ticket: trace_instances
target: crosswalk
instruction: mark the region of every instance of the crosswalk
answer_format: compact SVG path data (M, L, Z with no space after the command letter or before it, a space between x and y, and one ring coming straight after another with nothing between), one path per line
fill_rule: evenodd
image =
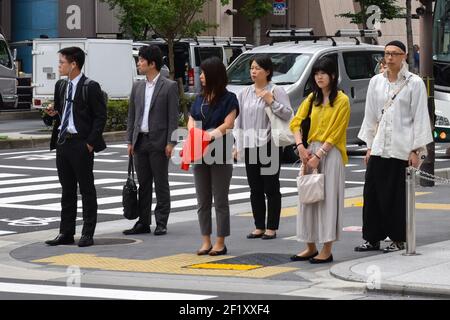
M6 152L0 152L0 211L5 212L20 212L20 217L6 216L9 220L0 222L0 236L9 234L13 231L4 226L10 220L19 219L19 224L33 224L33 215L44 216L49 222L53 218L59 217L61 190L55 165L55 153L42 149L28 151ZM97 188L98 202L98 213L110 219L119 219L123 213L122 202L122 191L127 175L126 167L127 165L126 144L114 144L108 146L107 151L98 154L95 159L99 163L94 167L95 183ZM169 175L171 195L171 212L177 212L196 209L197 205L196 192L192 171L185 172L172 165ZM234 168L229 197L230 204L249 202L250 193L243 163L236 163ZM297 195L296 180L299 168L297 164L282 164L280 179L282 197ZM362 161L363 156L359 154L351 156L351 161L346 166L347 178L346 187L361 187L364 183L365 166ZM78 212L82 213L82 206L81 197L79 197L78 206ZM156 196L153 192L153 210L156 205ZM446 150L437 148L436 153L441 154ZM358 146L356 151L362 151Z
M0 208L14 208L26 210L60 211L60 182L46 183L58 180L58 177L52 176L29 177L22 174L20 178L12 179L12 175L0 177ZM101 214L121 215L123 213L122 208L122 200L121 191L125 182L125 178L121 179L117 178L101 178L94 181L100 195L98 198L99 212ZM196 195L196 190L193 182L170 181L169 183L171 190L171 205L172 211L181 211L195 208L197 204ZM248 200L250 196L249 186L242 184L231 184L229 198L231 203L241 200ZM280 192L284 195L296 194L297 189L292 187L283 187ZM78 202L78 213L82 210L81 198ZM153 202L156 201L156 194L153 193Z

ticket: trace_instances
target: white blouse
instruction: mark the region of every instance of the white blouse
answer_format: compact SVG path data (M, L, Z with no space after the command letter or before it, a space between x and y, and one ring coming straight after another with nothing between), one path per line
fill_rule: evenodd
M274 83L269 83L265 89L270 92L273 88L274 101L272 105L268 106L262 97L258 97L254 85L249 86L239 93L238 98L240 109L240 113L235 122L233 133L236 139L235 146L240 153L244 148L249 148L260 147L268 143L271 137L271 127L269 119L265 111L265 107L270 107L275 115L287 121L292 117L293 113L288 95L282 87L278 86L273 87Z
M386 71L382 74L374 76L370 81L367 93L364 119L359 133L358 138L364 141L371 150L371 155L380 156L386 158L394 158L402 160L408 160L411 151L425 146L433 141L427 103L427 94L425 85L422 79L418 76L409 72L405 63L398 75L398 80L393 83L389 82ZM391 106L382 114L383 107L388 100L411 75L411 77L407 84L395 98Z

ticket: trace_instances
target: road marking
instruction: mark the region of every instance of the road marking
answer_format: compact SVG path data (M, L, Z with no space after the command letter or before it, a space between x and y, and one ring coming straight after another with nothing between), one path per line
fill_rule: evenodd
M346 184L351 184L364 185L365 183L366 182L352 181L345 181Z
M30 201L45 200L60 198L62 194L55 194L43 193L41 194L35 194L23 196L18 196L10 197L0 198L0 203L4 204L13 203L18 203Z
M94 162L112 163L127 162L127 160L122 160L106 159L102 159L94 158Z
M187 185L191 185L195 183L193 182L185 182L169 181L169 186L176 186ZM110 187L103 187L103 189L120 190L124 189L123 188L123 186L112 186ZM140 186L138 185L140 184L136 183L137 186Z
M43 153L48 152L48 148L47 150L28 151L14 152L4 153L0 153L0 156L5 155L15 155L22 154L39 153Z
M24 186L9 188L0 188L0 194L31 191L42 190L54 189L61 188L61 187L60 183L55 183L53 184L42 184L38 185ZM120 182L124 182L124 180L120 179L97 179L99 180L95 180L95 185L109 184L114 183Z
M0 236L5 235L14 234L17 232L10 231L6 231L0 230Z
M230 264L210 263L206 263L202 264L197 264L189 266L186 268L197 269L203 269L224 270L235 270L244 271L256 269L264 267L263 265L254 265L234 264Z
M57 168L38 167L18 166L0 165L0 168L14 169L25 170L51 171L57 171ZM93 170L94 173L105 173L118 174L126 176L128 175L128 171L120 171L100 170ZM169 176L194 177L192 173L169 173ZM247 180L247 176L233 176L232 179L234 179ZM296 179L280 178L279 180L281 181L296 182Z
M96 298L113 299L136 300L203 300L215 298L217 296L166 292L146 291L107 289L79 287L62 286L42 285L27 284L9 283L0 283L0 291L3 292L45 295L68 296L77 297L85 297Z
M0 185L17 184L25 184L38 182L55 181L59 179L57 176L47 176L45 177L28 178L22 179L0 180Z
M0 173L0 178L6 178L17 177L22 176L26 176L28 175L22 174L16 174L4 173Z

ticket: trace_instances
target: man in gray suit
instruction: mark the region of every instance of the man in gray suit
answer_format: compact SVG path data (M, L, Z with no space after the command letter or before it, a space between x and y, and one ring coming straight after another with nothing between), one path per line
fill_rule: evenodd
M150 233L152 194L152 186L154 180L157 204L154 212L156 223L155 235L163 235L167 233L167 223L170 211L170 192L168 178L168 166L176 141L171 140L172 134L178 127L179 97L177 83L161 76L160 71L163 64L162 53L158 46L143 46L139 51L138 69L140 73L146 75L146 80L134 82L130 98L128 114L127 131L128 155L133 155L139 184L139 219L133 228L122 232L127 235L145 233Z

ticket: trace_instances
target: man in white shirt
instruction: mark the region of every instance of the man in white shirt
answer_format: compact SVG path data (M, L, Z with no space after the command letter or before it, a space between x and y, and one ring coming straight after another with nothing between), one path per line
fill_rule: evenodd
M384 73L374 76L370 81L367 93L364 119L358 137L366 143L368 148L365 160L367 167L364 190L363 223L363 238L366 242L355 248L355 252L380 250L380 241L388 237L393 241L383 252L391 252L404 249L404 243L406 239L406 211L405 170L408 166L419 167L419 151L424 150L427 144L433 141L427 105L427 94L425 86L420 77L408 71L408 67L405 60L406 56L406 47L401 41L392 41L385 46L385 57L387 68Z
M139 220L131 229L123 231L126 235L146 233L150 233L152 196L154 181L157 203L154 211L156 223L155 235L165 235L167 231L167 224L170 211L170 194L168 178L168 167L174 146L178 142L172 140L172 133L178 128L179 98L177 83L164 77L160 73L163 64L162 53L158 46L143 46L139 51L138 67L141 74L146 74L146 81L135 81L131 93L128 114L127 131L128 154L134 156L139 186L139 200L138 204Z

